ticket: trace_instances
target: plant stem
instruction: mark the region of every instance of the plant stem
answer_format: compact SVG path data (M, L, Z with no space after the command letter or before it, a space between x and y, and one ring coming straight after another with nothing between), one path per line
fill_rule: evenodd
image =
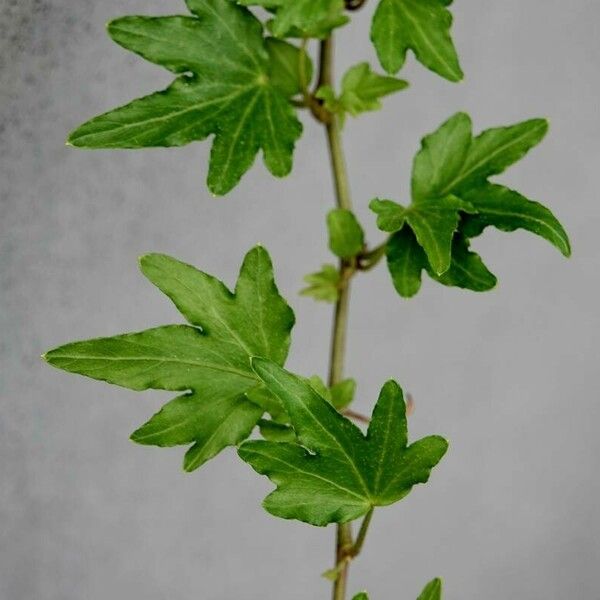
M330 357L329 383L330 387L342 380L343 375L351 275L354 271L354 266L346 261L342 260L339 267L341 284L339 295L335 307ZM331 165L336 195L336 203L339 208L351 209L350 191L341 138L340 124L337 115L333 115L325 124ZM341 565L333 585L333 600L345 600L348 569L348 552L353 546L351 524L338 524L336 539L336 565ZM331 36L321 42L320 47L319 76L317 86L333 85L333 37Z

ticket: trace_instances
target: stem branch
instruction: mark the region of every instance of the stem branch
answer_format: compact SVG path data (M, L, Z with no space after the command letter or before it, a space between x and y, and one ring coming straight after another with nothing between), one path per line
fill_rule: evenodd
M343 374L351 277L356 267L350 262L341 259L339 267L341 286L335 308L330 355L329 386L334 385L343 379ZM325 123L330 159L336 195L337 207L351 210L350 191L341 138L340 124L337 115L332 115ZM348 551L354 547L351 524L347 523L337 525L335 565L340 565L333 587L333 600L345 600L348 571ZM333 39L331 35L320 43L319 73L317 87L325 85L333 85Z

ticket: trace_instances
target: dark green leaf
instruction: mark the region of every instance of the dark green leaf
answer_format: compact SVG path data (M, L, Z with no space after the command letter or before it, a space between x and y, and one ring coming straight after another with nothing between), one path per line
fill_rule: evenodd
M353 213L349 210L343 209L334 209L327 214L327 224L329 236L329 247L334 254L342 258L350 258L355 256L363 250L364 244L364 232L360 224Z
M450 81L459 81L463 76L450 34L453 15L443 6L448 3L438 0L381 0L374 14L371 32L371 37L383 68L389 73L394 74L400 70L405 61L407 51L411 49L419 61L425 66Z
M261 23L246 9L235 5L229 0L188 0L187 4L195 17L125 17L109 23L109 33L116 42L146 59L167 68L180 76L165 90L142 98L88 121L70 135L69 144L89 148L140 148L156 146L179 146L214 135L207 186L216 194L224 194L232 189L252 164L258 151L263 150L266 166L276 176L285 176L291 169L294 144L301 134L301 126L285 94L290 88L290 82L282 76L280 55L273 61L263 38Z
M349 521L367 513L372 507L392 504L406 496L415 484L427 482L432 469L446 452L447 442L437 435L424 438L408 446L405 407L401 389L393 380L384 385L373 413L367 436L318 394L308 382L285 371L276 364L264 359L253 359L253 367L270 391L281 399L289 415L300 445L262 441L246 441L239 449L240 456L258 472L267 475L278 487L265 500L264 507L275 516L303 521L316 525Z
M239 4L246 6L261 6L275 12L275 18L268 24L275 37L326 38L334 28L344 25L349 20L344 14L344 0L238 0Z
M300 291L301 295L310 296L319 301L323 301L332 303L336 302L339 296L340 275L338 269L333 265L325 264L320 271L306 275L303 280L309 285Z
M414 296L419 290L421 286L421 271L425 269L433 279L444 285L469 289L473 291L488 291L496 285L497 279L487 268L478 255L469 249L469 241L462 233L455 236L452 243L451 260L450 266L444 274L438 276L428 263L426 256L410 228L405 227L390 237L387 247L387 260L394 287L401 296L406 298Z
M249 364L252 355L267 356L282 365L287 355L294 318L293 313L276 289L270 258L264 248L256 247L246 255L234 293L214 277L167 256L155 254L145 256L140 260L143 273L172 300L191 325L171 325L135 333L72 343L48 352L44 358L55 367L136 390L154 389L189 392L168 403L131 437L135 441L144 444L167 446L196 443L186 458L185 467L189 471L199 466L226 446L237 444L248 435L264 411L261 405L248 399L245 392L254 393L263 386Z

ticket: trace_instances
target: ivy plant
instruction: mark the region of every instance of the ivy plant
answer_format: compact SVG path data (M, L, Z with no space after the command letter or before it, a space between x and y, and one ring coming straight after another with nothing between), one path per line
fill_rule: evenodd
M273 516L336 528L336 562L324 575L333 582L333 600L348 599L348 567L362 549L375 508L399 503L415 485L426 483L449 447L439 434L408 442L407 407L400 385L391 379L383 385L370 418L351 409L357 382L343 375L351 280L377 266L385 257L394 287L402 298L411 298L420 290L423 271L440 284L479 292L491 290L498 281L470 244L490 226L505 232L524 229L548 241L567 257L571 252L567 233L547 207L494 180L544 139L549 123L537 118L473 134L471 118L458 112L424 137L413 161L410 198L370 200L383 240L369 246L362 225L353 212L343 152L342 129L347 117L382 108L382 98L406 89L409 83L397 77L409 50L425 68L453 83L464 78L452 36L451 0L379 0L374 12L370 35L383 72L366 61L353 66L343 75L338 89L333 74L333 41L336 29L345 25L364 0L186 0L188 14L173 16L126 16L108 23L108 33L120 46L172 72L176 77L169 87L92 118L69 134L68 143L81 148L135 149L156 146L179 146L211 137L212 146L206 181L210 192L222 196L235 187L261 150L267 169L278 178L291 172L295 145L302 133L300 113L324 128L331 159L335 204L325 218L333 261L306 276L304 294L335 305L328 381L284 369L295 315L276 287L271 257L260 245L247 252L233 291L217 278L167 255L149 254L140 259L141 272L172 301L187 323L65 344L44 354L46 361L57 368L139 391L154 389L180 393L130 435L139 445L185 446L184 471L194 471L228 447L236 447L240 459L276 486L262 503ZM443 584L436 578L426 585L418 600L441 600ZM367 592L358 592L352 600L368 600ZM352 522L361 519L355 535Z

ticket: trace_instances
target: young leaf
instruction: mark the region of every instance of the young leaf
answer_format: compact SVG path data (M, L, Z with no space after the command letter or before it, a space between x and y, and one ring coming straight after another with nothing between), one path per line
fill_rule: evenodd
M429 264L425 253L419 244L414 234L407 226L391 236L386 249L388 267L395 288L400 295L407 298L414 296L419 290L421 286L421 270L426 270L430 277L443 285L463 288L478 292L491 290L496 285L497 279L487 268L479 256L469 249L469 241L464 235L460 234L455 235L452 244L450 268L441 275L437 275Z
M369 598L366 592L360 592L353 597L353 600L369 600Z
M332 112L339 113L343 116L348 113L355 117L364 112L380 110L381 106L381 98L408 87L408 82L394 77L384 76L374 73L368 63L364 62L354 66L347 71L342 79L341 92L340 96L336 98L334 90L329 86L324 86L318 90L316 96L324 101L325 107Z
M264 439L273 442L295 442L296 437L294 431L290 426L281 424L271 420L264 419L260 419L258 423L260 432Z
M328 388L324 381L320 377L315 375L309 378L308 381L315 391L323 398L330 403L339 411L348 407L353 401L356 389L356 381L353 379L346 379L339 382Z
M258 151L262 148L266 166L274 176L285 176L291 171L293 149L302 129L288 98L291 87L287 79L282 83L280 55L273 61L274 47L265 45L261 23L246 9L226 0L187 0L188 7L194 16L141 17L131 16L112 21L108 27L109 34L121 46L177 74L178 78L165 90L142 98L90 120L71 133L68 141L71 145L88 148L139 148L159 146L180 146L214 135L208 177L208 186L214 194L225 194L233 188L252 164Z
M312 61L305 51L302 55L302 60L304 64L304 73L301 72L301 66L300 49L284 41L273 38L267 38L266 43L266 47L270 57L271 67L271 82L277 88L287 97L291 97L295 95L300 94L303 90L303 85L309 85L312 79L313 71ZM302 75L306 80L302 82Z
M428 260L436 274L442 274L449 268L451 261L451 250L452 240L457 229L460 217L460 211L467 212L475 212L470 204L453 195L449 195L443 198L421 199L414 199L410 206L406 208L392 201L375 199L370 204L370 208L378 215L377 224L380 230L393 233L400 230L406 222L414 232L419 243L426 252Z
M487 178L501 173L541 141L547 130L547 123L542 119L534 119L506 127L488 129L474 138L470 117L458 112L433 133L425 137L413 163L411 192L413 202L406 208L389 200L373 200L370 206L378 215L377 224L385 232L396 233L404 229L404 233L393 237L387 250L388 262L396 288L402 296L413 296L420 288L420 273L425 267L433 278L441 283L482 291L495 286L495 278L476 255L468 250L468 238L479 235L486 226L493 225L506 232L522 228L542 236L553 244L567 257L571 253L568 236L558 221L547 208L522 196L517 192L489 182ZM414 241L408 232L409 226L426 255L416 250ZM463 238L457 240L457 230Z
M400 387L393 381L387 382L382 389L366 436L317 393L307 381L289 373L271 361L254 358L253 367L268 389L282 401L289 415L300 445L262 441L247 441L238 450L240 456L258 472L268 476L278 487L265 499L264 506L273 515L321 526L334 522L346 522L364 515L373 507L389 505L405 497L415 484L427 482L432 469L447 451L447 441L438 436L429 436L407 446L406 409Z
M329 236L329 249L337 256L343 258L350 258L355 256L363 250L364 244L364 232L360 224L353 213L349 210L343 209L334 209L327 214L327 225Z
M306 275L303 280L309 285L300 291L300 294L306 296L312 296L315 300L328 302L332 303L336 302L339 296L340 274L337 268L333 265L329 264L325 264L320 271Z
M417 600L441 600L442 596L442 582L438 577L427 584L423 591Z
M269 26L274 35L278 37L326 38L332 30L347 23L349 19L344 14L344 0L238 0L238 4L246 6L261 6L275 13L275 18L269 22Z
M245 256L234 294L220 280L167 256L154 254L141 257L141 267L144 275L171 299L191 325L171 325L129 334L72 343L48 352L44 357L52 366L135 390L155 389L188 392L169 403L133 434L132 439L138 443L161 446L195 444L186 456L185 470L193 470L229 445L234 445L246 438L265 410L245 395L262 384L251 368L250 357L254 355L268 356L278 364L283 364L287 355L294 318L293 313L275 286L270 258L262 247L256 247Z
M463 75L450 34L452 15L445 6L448 2L441 0L381 0L374 14L371 31L371 38L375 46L381 64L388 73L396 74L404 64L408 49L412 50L419 61L425 66L448 80L455 82L461 80Z

